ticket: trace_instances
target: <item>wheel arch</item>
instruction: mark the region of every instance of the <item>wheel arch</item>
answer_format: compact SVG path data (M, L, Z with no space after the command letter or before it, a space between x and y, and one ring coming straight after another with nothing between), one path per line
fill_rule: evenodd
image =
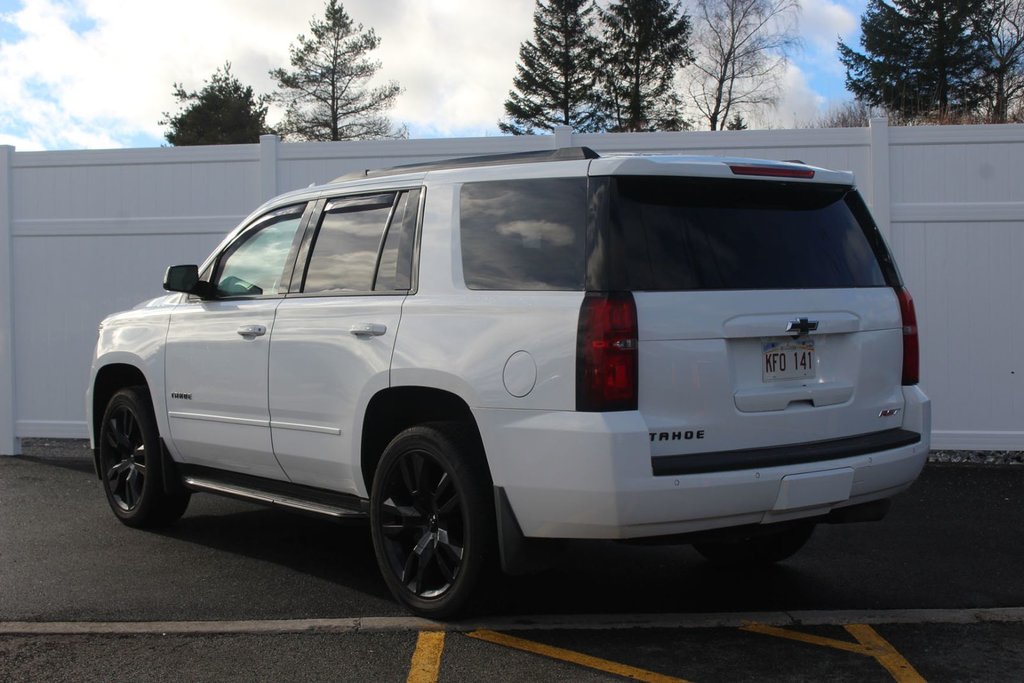
M91 396L91 420L89 426L93 442L93 457L95 469L99 477L98 449L96 441L100 432L101 422L107 405L112 397L123 388L134 386L144 386L152 401L150 385L144 373L136 366L126 363L111 363L98 369L92 383Z
M465 400L454 393L438 388L418 386L404 386L385 389L374 395L367 405L361 435L360 462L363 483L367 491L371 490L376 468L384 450L394 437L409 427L429 422L455 421L467 425L483 456L483 464L489 477L490 471L477 422Z

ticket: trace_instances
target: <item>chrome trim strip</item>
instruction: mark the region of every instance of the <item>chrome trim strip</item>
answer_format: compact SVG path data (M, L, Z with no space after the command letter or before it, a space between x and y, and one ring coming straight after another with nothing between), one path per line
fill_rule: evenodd
M293 423L271 420L270 425L272 428L311 432L338 436L343 432L340 428L336 427L302 424L298 423Z
M357 511L301 500L278 494L269 493L234 485L211 481L189 476L184 479L185 484L190 487L210 492L235 496L262 503L338 518L365 518L365 514Z
M204 421L208 421L240 425L270 427L270 421L256 419L231 417L219 415L173 411L169 411L168 416L172 418Z

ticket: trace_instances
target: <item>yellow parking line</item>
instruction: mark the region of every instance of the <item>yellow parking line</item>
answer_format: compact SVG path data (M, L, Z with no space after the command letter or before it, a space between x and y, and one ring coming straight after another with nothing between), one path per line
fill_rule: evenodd
M465 634L470 637L515 649L543 656L635 680L651 683L689 683L684 679L676 678L572 651L527 640L488 630L478 630Z
M890 643L884 639L870 626L862 624L854 624L843 627L861 643L873 651L872 655L882 666L886 668L896 681L900 683L923 683L925 679L912 666Z
M740 630L772 636L845 651L863 655L871 656L862 645L834 639L756 623L751 623L743 626Z
M407 683L437 683L445 638L445 631L421 631L418 635L416 647L412 657Z
M742 630L850 652L873 658L889 672L898 683L924 683L925 680L903 656L871 627L863 624L847 625L843 627L859 642L854 643L756 623L749 623L740 628Z

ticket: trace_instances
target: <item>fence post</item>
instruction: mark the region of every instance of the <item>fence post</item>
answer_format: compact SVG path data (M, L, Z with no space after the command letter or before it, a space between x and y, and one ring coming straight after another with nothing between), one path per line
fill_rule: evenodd
M14 287L12 250L13 246L12 170L14 146L2 145L0 149L0 455L17 455L21 453L21 442L15 435L16 406L15 399L14 331Z
M891 241L891 178L890 155L890 134L886 117L872 117L869 122L871 165L871 208L873 216L881 232L887 241Z
M269 200L279 194L278 187L278 147L280 138L276 135L261 135L259 145L260 181L260 191L261 201Z
M574 146L572 139L573 135L571 126L555 126L553 130L554 136L554 143L555 149L560 149Z

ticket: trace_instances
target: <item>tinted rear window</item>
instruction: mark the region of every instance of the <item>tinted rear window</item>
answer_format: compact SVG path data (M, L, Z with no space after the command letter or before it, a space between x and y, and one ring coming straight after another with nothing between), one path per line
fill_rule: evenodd
M834 288L886 286L886 282L874 249L881 247L872 225L860 225L852 208L855 197L849 188L790 183L649 177L620 177L613 179L610 209L613 259L619 262L618 275L626 289L645 291Z
M587 188L585 178L542 179L468 183L461 188L460 201L462 258L465 282L470 289L493 290L583 290L584 277Z

